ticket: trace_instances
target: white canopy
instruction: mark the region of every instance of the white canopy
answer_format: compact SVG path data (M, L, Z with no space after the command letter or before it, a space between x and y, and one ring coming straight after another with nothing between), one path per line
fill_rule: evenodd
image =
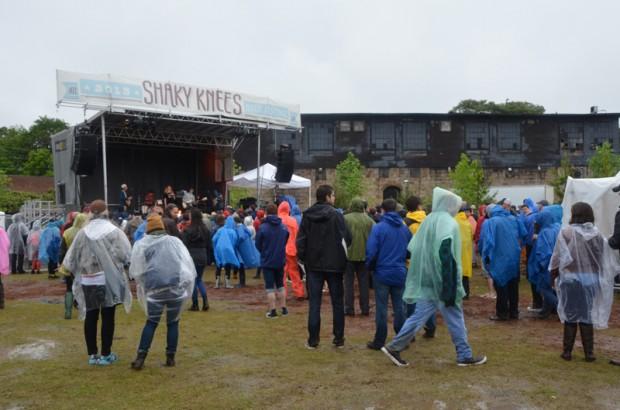
M277 186L281 189L294 189L311 188L311 180L297 175L293 175L291 181L288 183L282 183L276 182L275 177L277 169L274 165L267 163L260 167L260 185L265 188L273 188ZM228 186L233 187L256 188L257 184L257 168L235 176L234 177L234 181L228 182Z
M601 178L592 178L574 179L569 177L566 184L565 193L562 204L563 210L563 224L568 224L570 217L570 210L572 205L577 202L585 202L591 205L594 212L595 224L603 235L609 237L613 232L614 222L616 213L620 204L620 194L612 192L612 188L620 184L620 172L615 177Z

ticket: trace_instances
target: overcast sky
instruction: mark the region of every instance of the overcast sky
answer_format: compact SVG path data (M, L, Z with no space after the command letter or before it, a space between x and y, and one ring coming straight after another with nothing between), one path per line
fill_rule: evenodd
M55 69L89 73L109 73L228 89L299 104L303 112L446 112L462 99L525 100L544 105L548 112L586 113L592 104L610 112L620 112L620 1L499 1L495 0L409 1L125 1L0 0L0 125L29 125L40 115L58 117L73 123L83 120L82 110L56 107Z

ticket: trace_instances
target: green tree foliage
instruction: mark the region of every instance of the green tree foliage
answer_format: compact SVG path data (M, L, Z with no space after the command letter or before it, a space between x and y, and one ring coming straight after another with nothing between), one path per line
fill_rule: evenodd
M471 114L487 113L490 114L533 114L535 115L544 114L545 110L543 106L524 101L508 101L504 103L496 103L492 101L467 99L462 101L450 110L450 113Z
M450 171L449 176L453 184L454 191L465 201L471 205L478 205L490 201L489 192L489 184L484 174L484 171L479 161L470 159L465 153L462 153L459 161L456 165L454 169Z
M54 200L55 195L54 191L50 191L44 194L40 194L27 192L16 192L9 189L10 178L0 169L0 211L11 214L14 213L19 212L19 209L26 201L35 199L46 200Z
M249 197L251 194L251 190L247 188L233 187L229 187L229 204L234 207L239 206L241 199ZM244 172L242 168L237 162L233 160L233 175L238 175Z
M575 169L572 165L568 152L564 151L561 157L560 167L554 170L554 174L553 178L550 183L554 189L554 193L557 202L562 202L564 194L567 180L568 177L574 174Z
M354 197L363 196L365 193L363 182L364 176L364 168L359 160L352 152L348 152L347 157L336 166L336 179L335 183L336 199L336 206L345 209L349 207L351 201Z
M588 165L591 176L595 178L608 177L615 176L620 170L620 155L614 153L611 144L608 142L604 142L601 146L597 147L595 154L588 160Z
M26 175L52 175L53 172L50 136L67 128L68 124L61 120L50 118L44 116L39 118L27 129L21 126L7 127L0 127L0 169L4 170L7 174ZM47 156L42 152L47 151Z

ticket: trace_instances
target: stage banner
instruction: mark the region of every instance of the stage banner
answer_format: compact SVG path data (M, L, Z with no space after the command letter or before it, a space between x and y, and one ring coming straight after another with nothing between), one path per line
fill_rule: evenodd
M164 113L198 116L218 116L276 124L288 127L300 128L300 106L274 101L268 98L255 96L232 91L149 79L137 79L107 74L87 74L57 70L57 104L76 105L94 109L111 109L115 108L143 110Z

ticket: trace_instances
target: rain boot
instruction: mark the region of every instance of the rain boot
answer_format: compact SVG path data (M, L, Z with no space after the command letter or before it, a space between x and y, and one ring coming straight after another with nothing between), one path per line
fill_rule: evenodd
M565 323L564 325L563 348L563 352L560 356L565 360L570 361L572 358L572 351L577 331L577 323Z
M4 289L3 284L0 278L0 309L4 309L5 305L4 300Z
M593 324L579 323L580 330L582 343L586 362L592 362L596 360L596 359L593 353L594 343Z
M219 277L220 276L216 277L215 285L215 289L219 289L220 287L220 282L221 278Z
M72 317L72 313L74 297L72 292L66 292L65 294L64 305L65 309L64 318L67 319L71 319Z
M228 277L226 278L225 279L225 288L228 289L232 289L233 287L234 286L230 283L230 279Z
M174 367L176 363L175 360L175 353L166 353L166 361L165 366L168 367Z
M135 370L140 370L144 367L144 363L147 356L148 352L142 351L138 351L136 359L131 363L131 368Z

